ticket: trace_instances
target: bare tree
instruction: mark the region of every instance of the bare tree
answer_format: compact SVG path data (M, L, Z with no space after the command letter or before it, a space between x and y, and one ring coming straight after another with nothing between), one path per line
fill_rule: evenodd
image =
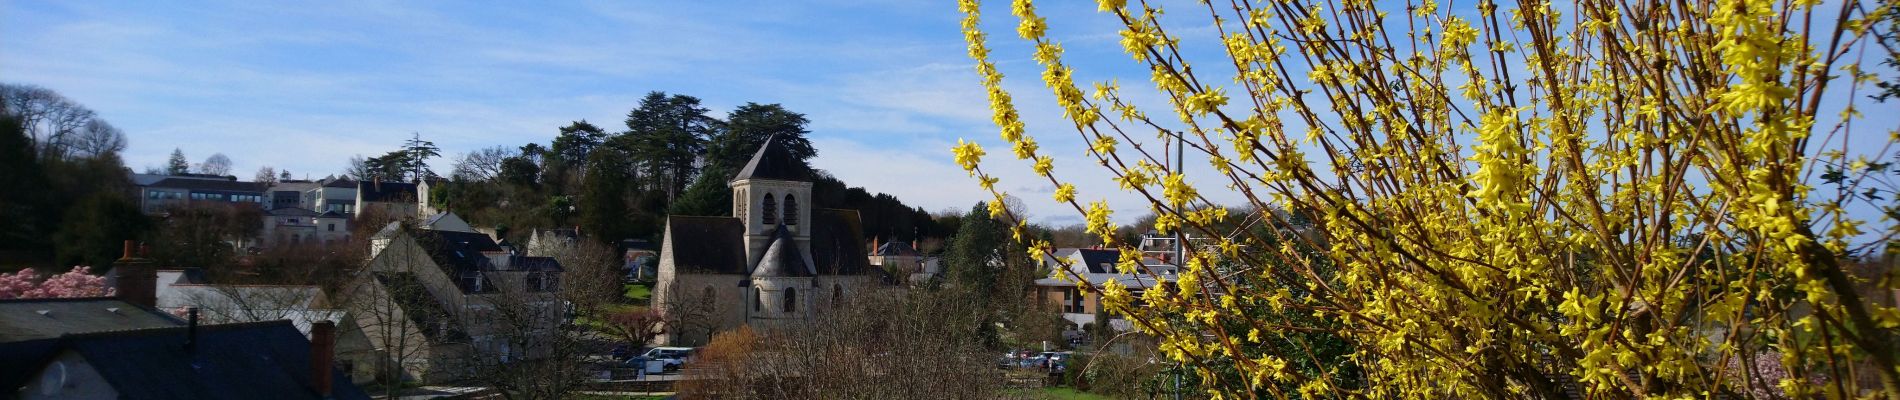
M465 354L465 363L472 371L471 378L495 388L502 397L510 399L562 399L579 385L584 375L582 359L587 353L585 332L564 323L566 310L562 303L563 292L547 278L531 279L534 274L549 273L540 271L493 271L489 276L496 278L499 293L478 296L483 305L474 314L464 317L481 322L481 327L472 327L471 351Z
M692 293L682 285L674 284L662 289L667 292L663 297L656 294L655 299L662 299L658 309L662 320L662 329L672 344L705 343L713 338L714 331L718 328L715 319L717 296L712 292Z
M221 153L214 153L196 166L197 173L213 175L229 175L232 163L229 158Z
M565 270L561 294L562 298L572 304L580 314L589 315L597 313L602 307L622 297L622 286L619 280L621 263L614 253L614 248L591 240L577 240L574 244L547 246L545 255L555 258Z
M92 119L86 123L72 140L72 149L75 155L89 157L94 157L121 152L127 147L127 141L123 133L117 128L102 119Z
M458 179L472 181L482 181L489 180L500 174L502 161L519 154L518 150L507 146L496 146L476 150L465 154L455 162L452 176Z
M845 308L802 324L759 330L743 329L725 332L714 339L677 389L683 399L709 398L922 398L987 399L1002 396L1003 377L992 368L990 352L979 343L973 322L979 311L961 296L949 292L889 290L861 295ZM740 337L757 334L757 339Z
M268 166L263 166L257 170L254 176L254 182L267 185L278 183L279 176L275 168Z
M0 108L9 114L21 119L29 137L43 159L60 159L74 153L78 137L85 135L96 116L95 112L49 89L33 85L9 84L0 84ZM106 136L97 144L111 147L116 129L100 129L92 132ZM123 138L121 134L115 138L119 148L123 148ZM108 124L99 128L110 128Z

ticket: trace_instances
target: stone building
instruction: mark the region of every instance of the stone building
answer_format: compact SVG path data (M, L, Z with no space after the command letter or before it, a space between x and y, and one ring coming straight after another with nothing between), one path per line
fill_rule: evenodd
M867 263L867 257L859 239L863 236L857 211L809 208L812 185L808 170L797 164L774 139L768 139L743 169L728 183L733 195L732 216L668 216L661 248L654 302L669 324L668 332L659 339L663 343L682 345L704 344L717 332L742 326L769 329L783 328L844 305L852 297L884 282Z

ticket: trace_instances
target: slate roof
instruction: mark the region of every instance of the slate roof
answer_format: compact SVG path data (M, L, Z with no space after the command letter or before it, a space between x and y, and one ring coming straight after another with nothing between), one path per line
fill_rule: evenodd
M447 310L437 301L414 275L409 273L375 273L374 277L383 287L395 303L403 310L402 314L432 343L450 343L467 341L469 337L460 324L455 323ZM445 325L446 329L435 329L439 325Z
M65 299L14 299L0 300L0 343L51 338L66 334L177 326L185 323L173 316L154 309L141 307L115 298L69 298Z
M359 181L357 187L360 198L366 202L413 202L417 200L417 185L411 183L368 181Z
M1115 270L1115 265L1120 261L1120 252L1116 250L1090 249L1080 249L1079 253L1081 260L1081 265L1078 267L1086 267L1086 273L1113 273ZM1077 268L1077 272L1085 272L1082 270Z
M863 235L858 211L853 210L814 208L811 212L812 222L804 226L808 229L812 229L812 239L810 243L810 253L817 273L821 275L857 275L873 271L883 271L869 266L867 256L861 239Z
M0 345L0 359L15 360L11 364L29 366L23 369L12 365L1 370L0 382L8 385L0 390L15 392L53 358L66 351L75 352L125 399L319 399L311 383L310 342L288 321L265 322L201 326L197 328L195 343L189 350L183 344L188 334L185 327L158 328L129 331L66 335L59 338ZM369 399L368 395L352 383L347 375L332 366L332 399Z
M758 266L752 272L751 277L810 277L815 275L815 271L805 254L798 249L796 243L785 226L781 224L776 227L771 241L759 260L753 264Z
M218 179L184 178L173 177L160 180L146 186L171 189L181 189L199 192L237 192L255 194L261 194L267 190L266 185L255 182L243 182Z
M776 140L776 135L767 139L742 170L733 177L732 181L737 181L751 179L764 179L788 181L810 181L808 168L802 165L789 154Z
M357 181L349 179L335 179L322 182L322 187L329 188L357 188L358 184Z
M470 232L427 230L417 230L416 235L417 242L430 256L433 261L452 279L456 279L464 272L497 270L497 266L493 265L485 252L500 252L505 250L486 234ZM464 287L465 292L471 288Z
M515 255L510 257L509 264L510 269L522 271L560 272L565 270L556 259L552 257Z
M744 225L739 219L727 217L684 216L674 215L668 217L666 231L670 247L661 251L668 252L679 272L687 273L744 275L748 273L743 245Z
M874 251L873 255L882 256L921 256L921 253L916 250L907 242L894 241L882 244Z

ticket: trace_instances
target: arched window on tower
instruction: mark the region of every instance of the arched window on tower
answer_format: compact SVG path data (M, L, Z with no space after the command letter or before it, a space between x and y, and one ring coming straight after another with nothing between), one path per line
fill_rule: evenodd
M784 298L784 312L788 313L792 313L796 312L796 306L797 302L796 297L796 292L794 288L787 288Z
M770 225L777 223L777 205L774 196L769 193L764 196L760 212L762 216L762 220L763 224Z
M785 198L785 207L783 219L787 225L794 225L798 224L798 218L799 214L798 205L795 196L788 194Z
M762 306L764 294L763 291L764 290L754 289L756 295L754 299L755 312L762 312Z

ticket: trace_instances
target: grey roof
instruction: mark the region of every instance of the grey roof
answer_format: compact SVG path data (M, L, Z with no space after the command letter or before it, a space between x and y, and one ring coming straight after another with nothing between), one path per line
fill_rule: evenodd
M751 274L752 277L810 277L817 274L806 254L800 250L784 225L780 224L774 230L773 237L760 259L755 263L756 267Z
M873 255L882 256L919 256L922 254L916 250L907 242L895 241L882 244L874 251Z
M170 177L146 186L151 187L174 189L180 189L197 192L236 192L256 194L262 194L266 189L265 185L255 182L243 182L230 180L195 178Z
M512 255L509 260L509 268L513 270L526 271L555 272L560 272L565 270L554 257Z
M0 300L0 342L8 342L59 337L64 334L178 326L184 323L177 318L154 309L142 307L114 298L69 298L65 299L16 299Z
M680 272L692 273L746 275L747 269L742 239L745 234L743 223L738 218L723 217L684 216L674 215L668 217L666 230L670 247L662 250L674 260L674 264Z
M1086 273L1113 273L1115 270L1115 265L1120 261L1120 252L1116 250L1088 249L1080 249L1081 266L1086 268ZM1083 272L1083 270L1078 269L1077 272Z
M808 169L790 155L777 141L775 135L765 141L741 171L733 177L731 181L737 181L751 179L764 179L790 181L810 181Z
M413 202L417 200L417 185L409 183L372 181L359 181L357 187L360 198L366 202Z
M69 351L77 354L125 399L319 399L311 381L310 342L288 321L265 322L200 326L195 333L195 342L189 349L184 344L188 328L176 327L114 332L67 335L59 338L0 345L0 357L31 367L5 369L0 381L10 385L0 390L14 392L52 358ZM333 399L369 399L340 369L330 367Z
M342 188L353 189L358 187L357 181L349 179L333 179L322 182L322 187L329 188Z

